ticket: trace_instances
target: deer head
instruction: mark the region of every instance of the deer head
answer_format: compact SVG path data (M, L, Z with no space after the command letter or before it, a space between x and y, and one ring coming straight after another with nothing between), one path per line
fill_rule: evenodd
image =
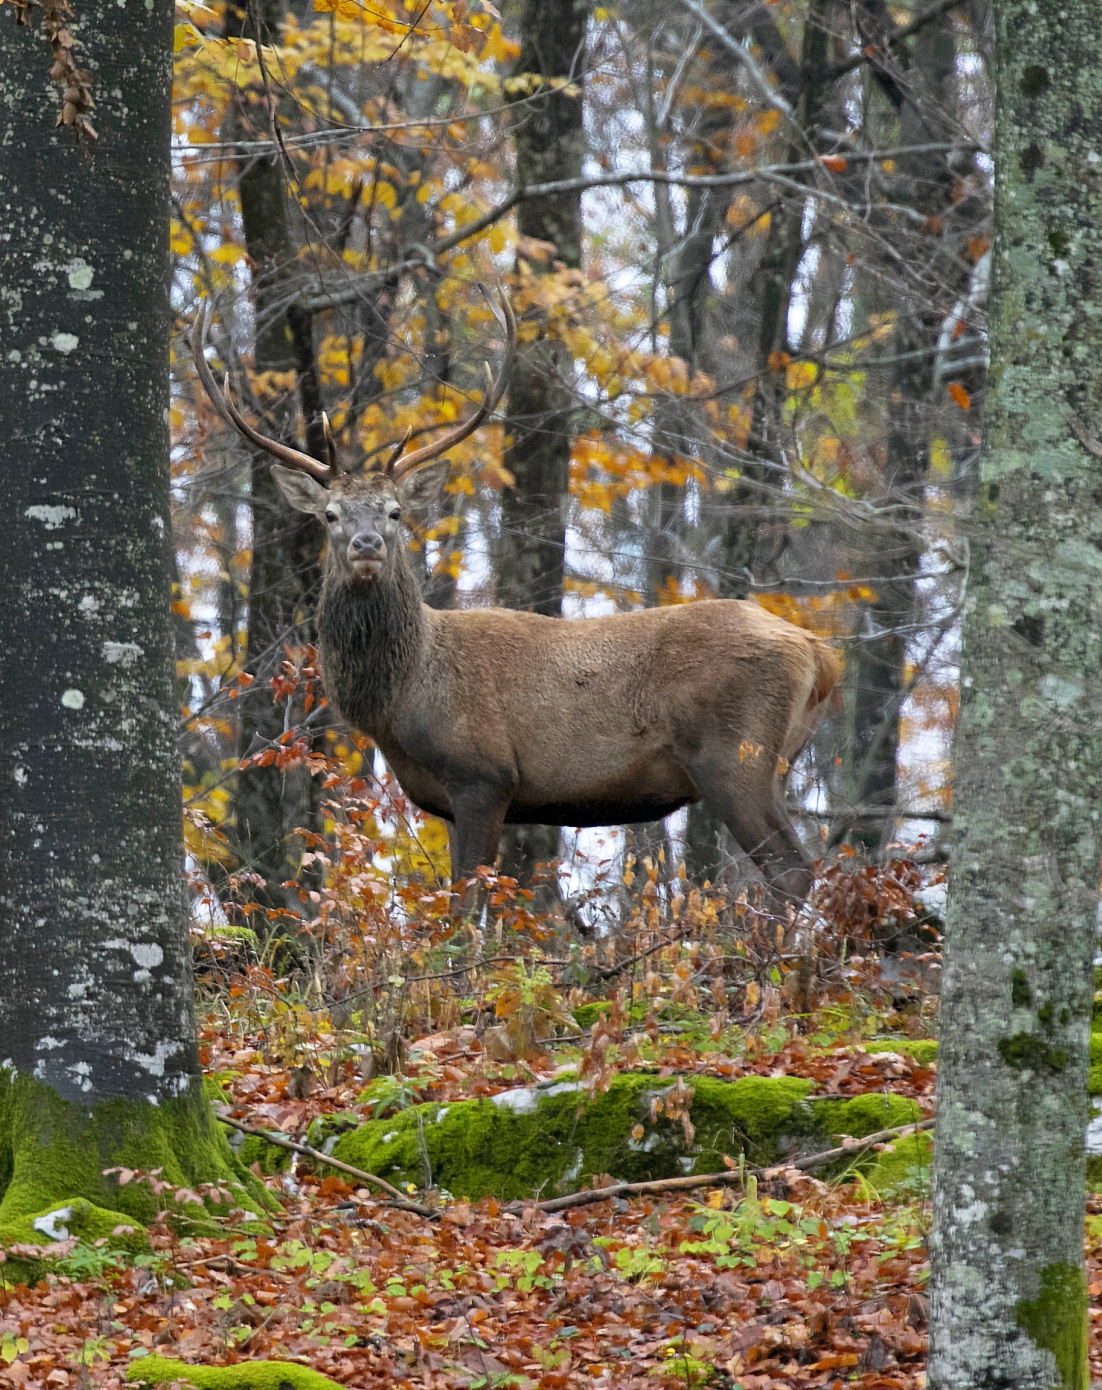
M327 417L322 416L329 462L324 462L258 432L243 418L230 397L228 374L220 390L203 354L211 312L209 303L199 309L190 339L197 372L218 414L247 440L281 461L272 467L272 475L292 508L317 516L328 532L327 564L336 579L354 585L371 585L392 572L402 551L400 529L404 516L427 507L440 493L447 475L446 453L469 436L490 416L503 395L516 350L516 322L507 296L501 291L498 303L480 286L506 338L502 367L495 381L487 363L486 386L481 403L471 416L428 444L407 453L408 433L378 470L353 472L333 442Z

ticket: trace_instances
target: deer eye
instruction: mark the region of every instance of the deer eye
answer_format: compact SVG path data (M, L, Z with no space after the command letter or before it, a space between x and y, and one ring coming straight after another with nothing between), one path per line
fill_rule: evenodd
M332 524L338 520L338 516L336 512L331 509L327 509L325 513L325 519L327 523Z
M399 508L395 507L389 512L389 518L393 521L399 520L401 514Z

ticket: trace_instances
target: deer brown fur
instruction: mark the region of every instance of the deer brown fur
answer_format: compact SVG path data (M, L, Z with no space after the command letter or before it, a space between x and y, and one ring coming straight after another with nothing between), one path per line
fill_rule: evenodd
M807 739L838 674L838 656L826 643L748 601L712 600L588 619L564 620L497 608L439 611L426 606L406 558L403 516L425 505L442 487L448 466L419 457L414 471L355 475L299 465L280 447L293 468L274 466L273 474L292 507L318 515L329 535L316 629L327 694L347 721L374 739L412 802L449 822L453 877L459 881L496 860L502 827L508 822L587 826L656 819L701 799L727 827L779 896L802 901L812 881L808 859L784 807L785 774Z

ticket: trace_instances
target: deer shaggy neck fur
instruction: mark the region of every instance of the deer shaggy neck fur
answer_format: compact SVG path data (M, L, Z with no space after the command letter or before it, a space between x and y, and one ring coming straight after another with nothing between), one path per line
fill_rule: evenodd
M394 710L404 688L416 673L425 627L422 600L417 584L402 556L398 556L386 581L364 585L346 583L328 567L316 619L327 693L348 723L375 737Z

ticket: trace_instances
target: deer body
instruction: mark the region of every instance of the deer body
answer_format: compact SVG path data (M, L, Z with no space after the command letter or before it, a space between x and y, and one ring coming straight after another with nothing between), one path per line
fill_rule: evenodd
M655 819L702 799L762 871L777 896L802 900L812 881L807 857L784 807L784 775L809 735L838 674L838 656L821 640L747 602L720 600L571 621L500 609L437 611L424 604L406 557L402 518L440 492L448 470L438 457L472 432L498 403L515 349L515 322L505 296L495 311L506 335L505 364L474 415L435 443L401 456L404 442L380 472L358 475L342 469L331 441L328 465L253 430L217 386L202 353L209 311L199 314L191 341L199 374L218 412L250 441L290 465L272 470L290 505L317 516L327 530L325 573L316 626L327 693L347 721L375 739L410 800L449 822L453 877L458 880L495 861L505 822L587 826Z
M397 536L387 537L386 511L399 508L397 489L360 480L336 485L315 503L383 541L387 554L378 575L363 583L347 573L331 541L317 625L326 690L346 720L375 739L410 800L452 826L453 872L458 879L495 860L502 824L601 825L659 818L702 798L729 827L739 844L784 891L800 895L808 880L805 857L783 806L784 772L810 734L819 704L834 683L837 658L818 639L746 602L719 600L571 621L500 609L437 611L424 604ZM279 471L286 490L302 506L303 480Z

